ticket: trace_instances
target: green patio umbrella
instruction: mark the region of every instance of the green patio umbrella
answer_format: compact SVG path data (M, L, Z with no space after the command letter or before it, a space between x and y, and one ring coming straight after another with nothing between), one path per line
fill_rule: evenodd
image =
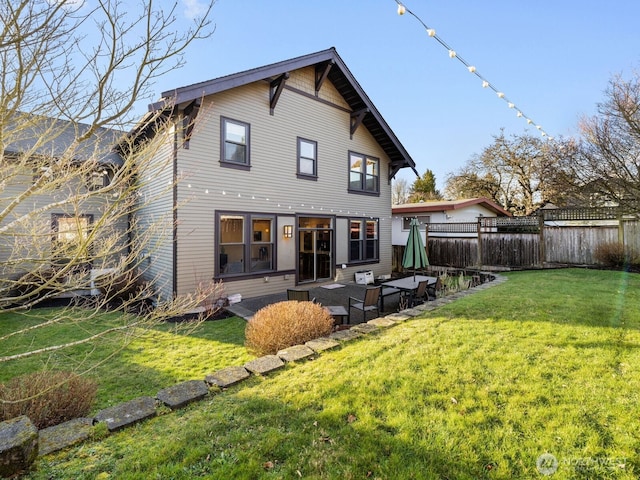
M413 218L410 223L410 227L409 234L403 257L402 266L407 269L413 268L414 272L414 277L417 269L422 269L429 265L429 264L426 252L419 229L419 223L417 218Z

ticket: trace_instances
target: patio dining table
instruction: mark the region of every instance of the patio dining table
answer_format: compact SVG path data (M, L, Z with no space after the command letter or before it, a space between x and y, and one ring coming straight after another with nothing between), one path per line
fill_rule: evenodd
M435 284L437 280L437 277L428 276L420 275L412 275L406 277L393 280L382 283L383 286L395 288L401 290L408 292L412 292L416 290L420 282L427 281L429 285Z
M418 275L409 276L389 281L382 283L383 289L383 294L380 298L384 298L384 290L387 289L390 293L386 295L393 294L390 292L397 292L398 290L405 294L408 294L411 298L415 293L419 284L422 282L427 281L427 286L434 285L437 281L437 277Z

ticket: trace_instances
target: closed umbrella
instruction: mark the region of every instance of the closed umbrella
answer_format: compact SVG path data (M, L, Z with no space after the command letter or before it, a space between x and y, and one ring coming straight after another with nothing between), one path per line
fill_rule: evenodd
M410 227L409 234L403 257L402 266L407 269L413 268L414 272L414 278L417 269L422 269L428 266L429 264L425 248L420 234L418 218L413 218L410 223Z

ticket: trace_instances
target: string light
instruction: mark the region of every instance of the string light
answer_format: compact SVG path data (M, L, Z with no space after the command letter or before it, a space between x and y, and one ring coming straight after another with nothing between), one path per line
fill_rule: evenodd
M393 220L398 217L394 215L390 216L384 216L374 215L364 212L338 209L323 205L313 205L301 203L291 203L280 201L273 201L268 197L263 197L253 194L248 194L245 192L231 192L227 190L220 190L218 194L224 196L235 198L241 198L245 200L250 200L254 201L262 206L272 204L273 211L280 210L291 210L295 209L299 213L300 209L307 210L311 216L317 211L326 212L330 212L335 215L340 215L355 216L363 218L375 219L377 221L382 221ZM216 190L208 188L200 191L207 195L211 194L216 195ZM197 192L192 192L197 188L192 188L191 200L197 200L198 196ZM318 212L314 215L320 215Z
M489 88L495 92L499 98L506 101L509 109L511 109L516 107L514 103L509 100L503 92L499 90L487 80L478 72L476 67L470 64L466 61L440 37L436 33L435 29L429 27L423 22L421 18L409 9L399 0L395 0L398 6L397 11L400 16L408 13L416 19L425 29L429 37L433 38L443 47L447 50L450 58L459 60L468 70L471 73L475 75L482 80L482 88ZM524 117L527 121L528 124L533 124L533 122L518 109L517 112L517 117ZM536 125L536 128L541 131L542 136L547 136L547 135L540 125ZM552 139L552 137L547 138Z

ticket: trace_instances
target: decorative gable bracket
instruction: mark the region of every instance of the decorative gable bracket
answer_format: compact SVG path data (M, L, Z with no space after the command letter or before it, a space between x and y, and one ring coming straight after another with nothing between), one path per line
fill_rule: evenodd
M273 115L276 106L283 89L285 85L286 81L290 76L290 72L286 72L281 75L275 79L271 81L270 86L270 114Z
M326 80L331 69L335 63L335 60L329 60L329 61L322 63L316 65L315 70L315 95L318 96L321 88L325 80Z
M183 111L183 145L182 145L184 149L189 149L189 143L194 127L196 118L199 112L200 106L200 100L196 99L191 102Z
M370 112L369 108L364 108L357 111L351 113L351 117L350 138L353 138L353 135L362 123L366 114Z

